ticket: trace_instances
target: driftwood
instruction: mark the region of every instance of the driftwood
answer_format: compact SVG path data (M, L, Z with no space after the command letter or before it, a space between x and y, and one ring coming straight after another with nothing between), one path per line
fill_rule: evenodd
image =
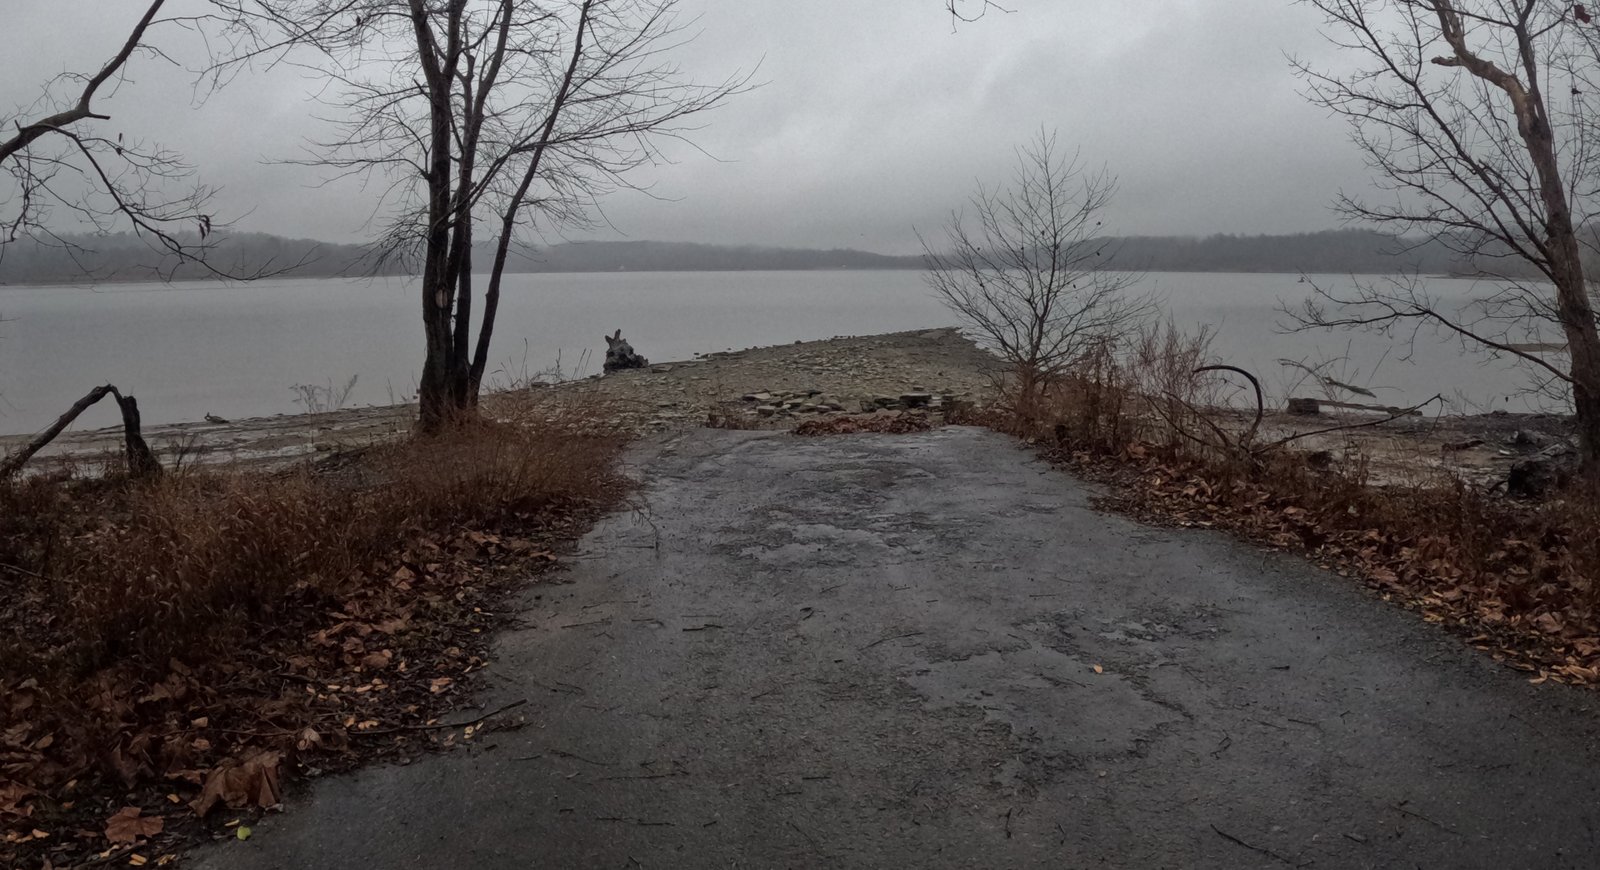
M86 410L107 396L112 396L118 404L123 421L125 449L129 474L136 478L147 478L159 476L162 470L159 461L142 436L141 418L136 398L130 395L125 396L113 385L107 384L93 389L75 403L50 426L33 439L19 451L0 462L0 481L12 477L36 454L51 442Z
M625 370L645 368L649 366L648 360L634 350L629 342L621 337L621 330L617 329L613 336L603 336L608 346L602 370L607 373Z
M1258 379L1248 371L1232 365L1209 365L1194 369L1194 375L1212 372L1230 372L1239 374L1249 380L1255 391L1256 413L1250 427L1242 434L1230 433L1217 424L1206 411L1170 392L1165 397L1183 406L1191 416L1203 423L1215 436L1215 441L1186 429L1177 418L1163 411L1159 403L1151 403L1154 410L1180 435L1202 446L1231 454L1257 467L1267 455L1299 440L1328 433L1372 427L1422 413L1423 408L1437 401L1442 401L1442 396L1437 395L1415 406L1400 408L1360 405L1320 399L1321 404L1337 407L1386 412L1388 416L1367 421L1340 424L1294 434L1263 444L1255 443L1265 412L1264 394Z
M1405 408L1381 405L1345 402L1320 398L1319 404L1324 406L1341 409L1374 412L1395 416L1418 415L1422 413L1420 408L1433 400L1431 399L1421 405Z
M1323 407L1340 409L1381 413L1391 415L1421 414L1416 408L1404 408L1383 405L1347 402L1335 400L1305 397L1288 399L1285 411L1291 415L1312 416L1320 414Z
M1257 448L1256 454L1264 454L1300 440L1324 434L1375 427L1410 416L1420 415L1424 408L1436 402L1444 402L1442 395L1437 394L1424 402L1406 408L1370 409L1390 411L1389 416L1356 423L1341 424L1305 432L1296 433Z
M1286 359L1280 359L1279 364L1288 367L1298 368L1317 380L1327 388L1341 390L1346 392L1371 398L1377 398L1376 394L1366 388L1342 382L1323 374L1315 367L1309 366L1303 363Z

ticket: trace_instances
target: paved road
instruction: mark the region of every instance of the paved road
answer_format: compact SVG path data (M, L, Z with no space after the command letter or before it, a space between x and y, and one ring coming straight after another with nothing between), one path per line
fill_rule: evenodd
M254 838L201 853L201 868L861 867L1265 867L1588 868L1600 865L1600 771L1594 694L1561 686L1534 686L1347 582L1213 534L1148 528L1090 508L1091 488L1037 462L1007 439L970 428L920 434L800 439L776 433L690 432L640 458L649 515L619 514L594 530L565 584L529 590L525 627L503 638L491 702L530 697L535 724L488 739L492 747L322 781L290 799L290 813L261 823Z

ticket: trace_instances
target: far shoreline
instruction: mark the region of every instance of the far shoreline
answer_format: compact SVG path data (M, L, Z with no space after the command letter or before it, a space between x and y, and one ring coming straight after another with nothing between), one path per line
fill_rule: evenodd
M101 286L130 286L143 284L173 287L198 284L235 285L241 286L276 281L325 281L420 280L420 275L399 273L374 275L278 275L254 279L220 279L214 276L179 277L171 280L125 277L111 277L91 282L67 279L27 283L0 283L0 294L7 291L65 287L92 291ZM844 267L770 268L674 268L652 269L594 269L506 272L518 276L545 276L628 274L739 274L885 272L925 272L926 268L911 266L850 266ZM1280 275L1294 277L1332 276L1366 278L1400 276L1416 277L1425 280L1511 280L1483 274L1426 274L1412 276L1408 273L1387 271L1311 272L1283 271L1271 269L1161 269L1112 268L1103 270L1123 274L1162 275ZM486 273L473 272L474 277L488 277Z

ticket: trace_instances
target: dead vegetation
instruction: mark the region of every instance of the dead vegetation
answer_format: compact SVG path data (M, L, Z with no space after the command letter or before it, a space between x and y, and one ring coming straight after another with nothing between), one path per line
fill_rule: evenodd
M928 431L935 426L928 412L916 411L895 413L881 413L822 418L807 420L795 426L792 431L795 436L813 436L866 433L899 434Z
M203 468L141 481L121 475L64 483L31 477L0 485L0 591L0 865L68 866L85 859L158 861L175 836L217 807L265 807L276 803L282 777L308 766L334 770L372 752L409 752L431 742L470 739L475 728L449 730L432 723L484 661L483 631L496 622L494 602L507 580L537 571L623 488L611 469L625 439L572 408L524 407L519 422L482 422L440 436L400 442L275 474L255 474Z
M1540 501L1520 501L1436 467L1376 482L1366 458L1298 449L1308 436L1379 427L1389 418L1308 426L1267 438L1256 403L1254 377L1209 359L1205 335L1187 337L1170 326L1146 329L1131 340L1088 359L1073 372L1050 381L1034 420L999 410L968 420L1003 429L1038 444L1051 458L1116 485L1107 503L1148 519L1231 531L1263 545L1301 553L1341 574L1361 579L1382 595L1421 612L1511 665L1535 673L1534 682L1600 683L1600 542L1592 532L1600 518L1600 507L1577 489Z

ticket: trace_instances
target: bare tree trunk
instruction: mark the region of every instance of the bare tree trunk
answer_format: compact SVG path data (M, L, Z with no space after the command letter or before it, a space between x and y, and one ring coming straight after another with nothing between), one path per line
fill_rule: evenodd
M35 455L51 442L86 410L108 395L112 395L118 403L123 418L125 448L129 473L132 477L143 478L159 476L162 470L159 462L142 437L141 418L135 397L122 395L113 384L95 388L75 403L48 428L33 439L22 450L0 462L0 481L12 477Z
M133 478L140 479L158 477L162 471L159 461L142 436L142 421L136 398L130 395L124 396L113 386L109 386L110 392L117 402L123 419L125 448L128 471Z
M478 401L495 325L503 275L519 212L526 200L533 183L539 178L542 162L559 118L569 98L580 63L584 56L586 34L595 0L583 0L574 32L574 42L569 62L515 195L510 199L501 215L501 227L492 268L486 289L482 319L469 371L468 391L469 401L475 407Z
M429 18L430 12L424 0L410 0L411 15L430 103L429 160L426 180L429 196L423 272L421 284L426 353L419 385L419 426L425 431L436 431L453 417L449 394L452 335L450 317L453 306L453 282L450 272L451 158L453 154L451 84L459 51L457 25L465 0L451 0L451 30L443 58Z
M514 215L508 215L504 220L484 298L484 307L475 350L469 372L469 399L474 406L478 403L483 378L487 367L488 353L493 334L500 295L500 288L514 229Z
M1360 287L1350 299L1321 294L1344 309L1336 312L1308 302L1302 326L1390 327L1406 321L1429 322L1492 351L1527 362L1544 382L1569 390L1578 430L1583 477L1600 492L1600 344L1578 232L1594 222L1598 200L1592 180L1600 169L1600 152L1593 148L1597 107L1591 84L1600 72L1600 44L1583 6L1539 0L1406 0L1310 0L1331 26L1350 37L1329 37L1338 45L1363 51L1372 62L1354 73L1322 74L1296 62L1312 101L1351 121L1355 140L1381 176L1402 194L1395 202L1370 205L1345 197L1339 206L1350 218L1427 231L1434 240L1470 257L1521 259L1549 284L1512 280L1468 308L1442 308L1414 285L1388 290ZM1566 368L1520 347L1523 329L1535 335L1553 321L1567 340Z
M1597 330L1566 185L1558 161L1557 149L1542 92L1533 76L1526 85L1469 53L1460 34L1460 19L1452 14L1440 13L1445 35L1456 50L1456 57L1445 62L1462 64L1476 75L1499 86L1510 98L1521 136L1538 178L1539 192L1546 211L1547 255L1556 289L1557 315L1568 344L1574 409L1579 437L1582 475L1591 485L1600 485L1600 335ZM1535 56L1526 31L1518 33L1522 56L1530 69Z
M1566 339L1570 363L1572 398L1578 433L1581 474L1590 486L1600 488L1600 336L1596 333L1595 318L1589 298L1580 260L1578 243L1569 230L1564 244L1560 244L1563 253L1553 261L1567 260L1557 287L1557 310Z
M418 383L421 431L434 431L475 412L494 329L508 246L529 212L545 215L555 224L588 225L595 196L625 182L625 172L662 159L655 140L686 135L688 117L715 108L747 86L748 76L736 75L711 86L681 81L677 67L665 61L668 46L689 38L674 14L680 0L578 0L549 4L504 0L228 0L260 10L275 26L324 50L338 69L327 74L341 92L350 117L337 137L323 144L329 165L360 174L383 174L393 183L395 219L378 248L383 257L418 255L426 355ZM472 273L477 220L499 226L501 237L479 313Z

